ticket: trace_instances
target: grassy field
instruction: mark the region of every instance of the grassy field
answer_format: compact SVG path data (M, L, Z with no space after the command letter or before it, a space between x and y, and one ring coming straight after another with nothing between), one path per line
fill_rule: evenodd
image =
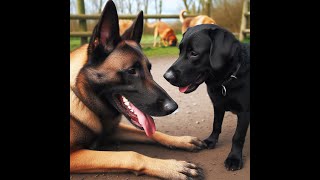
M156 57L167 56L178 55L179 51L180 50L176 47L152 47L153 43L153 35L143 35L141 42L141 43L143 47L143 51L147 57ZM70 38L70 51L71 51L76 48L79 47L80 43L80 38L76 38L72 37L74 38ZM180 42L182 38L182 34L177 34L178 42ZM250 42L250 37L246 39L242 42L248 43Z

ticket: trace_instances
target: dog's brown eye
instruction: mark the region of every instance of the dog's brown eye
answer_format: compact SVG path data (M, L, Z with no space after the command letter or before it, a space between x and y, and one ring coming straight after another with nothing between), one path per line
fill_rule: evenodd
M129 70L128 68L128 73L131 74L136 74L136 72L135 68L130 68Z

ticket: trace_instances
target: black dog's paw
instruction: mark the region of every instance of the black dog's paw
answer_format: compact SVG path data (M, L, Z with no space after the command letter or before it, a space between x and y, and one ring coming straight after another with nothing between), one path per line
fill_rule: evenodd
M243 166L242 158L230 157L229 157L225 160L224 164L225 162L225 168L226 166L227 170L235 171L241 169Z
M215 148L216 144L218 141L218 139L213 137L209 137L203 141L206 143L208 149L211 149Z

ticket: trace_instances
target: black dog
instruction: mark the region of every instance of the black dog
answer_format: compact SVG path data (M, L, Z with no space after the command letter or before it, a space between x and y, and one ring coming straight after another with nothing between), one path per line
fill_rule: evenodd
M243 165L242 158L242 151L246 134L250 121L250 46L239 42L230 32L216 25L200 25L190 28L183 34L183 38L179 46L180 52L179 58L167 71L164 75L165 79L175 86L179 87L180 92L189 93L197 89L200 84L204 82L207 84L207 90L214 107L214 116L213 131L209 137L205 140L209 148L214 148L218 140L225 112L230 111L237 114L238 120L236 131L233 138L231 151L225 161L225 165L228 170L236 170L241 169Z

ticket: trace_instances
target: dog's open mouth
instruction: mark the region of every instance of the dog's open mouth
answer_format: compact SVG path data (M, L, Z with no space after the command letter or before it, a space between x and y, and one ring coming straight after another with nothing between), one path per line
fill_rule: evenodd
M183 87L179 87L179 91L183 93L187 93L185 94L192 92L197 89L199 85L203 83L206 79L207 77L207 73L200 73L194 81L188 85Z
M149 115L144 113L135 106L127 99L123 96L121 95L117 95L116 97L118 101L116 103L119 108L131 123L136 127L145 131L146 135L149 137L154 133L156 129L155 124L153 118Z

